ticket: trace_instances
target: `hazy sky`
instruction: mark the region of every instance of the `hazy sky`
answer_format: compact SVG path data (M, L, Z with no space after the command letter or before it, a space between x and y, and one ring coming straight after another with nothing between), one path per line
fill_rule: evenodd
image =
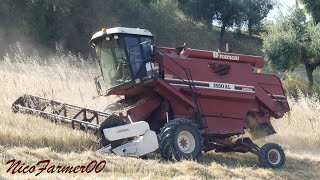
M270 11L268 15L265 19L267 21L272 21L276 19L279 15L279 14L283 14L284 15L289 13L295 6L296 0L275 0L277 4L273 9L273 10ZM213 25L218 26L219 26L219 23L217 21L213 21ZM307 21L310 17L307 16Z
M267 18L267 20L271 20L275 18L280 13L285 14L289 12L291 8L292 9L295 6L296 0L278 0L277 2L278 4L269 14Z
M279 14L284 14L284 15L289 13L294 7L296 2L296 0L275 0L277 4L274 8L274 9L270 11L266 19L264 20L270 21L274 20ZM219 26L218 22L214 21L213 20L213 24L216 26Z

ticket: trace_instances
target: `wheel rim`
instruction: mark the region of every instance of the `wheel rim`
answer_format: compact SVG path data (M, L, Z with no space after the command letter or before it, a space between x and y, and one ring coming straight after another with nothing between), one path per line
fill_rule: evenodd
M177 141L179 149L184 153L191 153L195 148L195 140L192 134L186 131L181 131L178 136Z
M268 153L268 159L271 164L276 165L280 162L281 158L280 152L279 151L275 149L271 149Z

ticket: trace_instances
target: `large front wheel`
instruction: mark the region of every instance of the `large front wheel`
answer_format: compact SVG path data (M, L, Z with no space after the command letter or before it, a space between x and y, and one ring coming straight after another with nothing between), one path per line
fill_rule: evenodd
M197 159L201 156L203 147L203 139L199 130L196 124L194 124L191 120L183 119L175 119L166 124L161 130L158 137L159 139L159 147L162 157L170 160L174 159L178 160L183 159Z

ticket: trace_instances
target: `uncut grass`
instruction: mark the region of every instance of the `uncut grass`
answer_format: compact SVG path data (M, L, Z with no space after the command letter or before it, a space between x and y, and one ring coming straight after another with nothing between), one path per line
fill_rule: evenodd
M114 99L103 97L92 99L96 94L93 78L100 73L95 63L89 63L80 56L58 53L45 59L41 58L36 54L28 57L16 49L16 53L8 54L0 64L0 156L0 178L33 179L35 174L19 175L13 176L5 172L6 168L5 163L8 159L16 158L32 164L42 159L51 159L54 164L75 165L87 163L94 159L107 159L108 165L102 173L96 174L42 174L40 178L51 179L59 178L64 179L94 178L98 177L116 179L123 177L130 179L152 179L156 178L169 179L292 179L320 179L319 170L320 166L319 144L320 126L319 120L320 114L319 108L320 104L317 96L304 96L301 92L297 100L289 99L292 110L290 115L282 119L273 121L277 134L258 141L259 145L269 141L279 143L284 147L288 156L286 166L280 170L274 170L258 168L256 157L250 154L228 153L218 153L210 152L204 154L199 163L187 161L177 163L167 162L160 159L159 155L155 154L151 155L151 159L146 161L140 159L101 155L95 152L96 148L95 136L60 125L56 125L43 119L27 115L12 113L10 108L12 103L22 94L29 94L41 96L84 107L101 110Z
M281 119L273 120L272 123L278 133L261 141L268 141L275 142L279 143L289 150L309 153L314 154L320 156L320 103L318 95L309 96L305 95L299 90L299 95L298 99L294 99L291 97L289 97L289 101L291 109L291 112Z
M41 147L51 147L55 150L64 151L76 151L94 148L97 144L93 141L97 139L92 135L63 126L58 126L46 120L29 115L15 114L11 112L11 104L20 96L24 94L28 94L40 96L84 107L100 110L110 102L108 98L101 97L94 100L92 99L96 94L93 78L99 73L99 69L93 64L86 63L82 58L71 54L67 55L56 54L46 59L50 63L45 63L41 65L38 61L44 61L34 54L32 57L24 56L19 53L11 55L8 54L0 64L0 120L0 144L6 146L26 146L34 148Z

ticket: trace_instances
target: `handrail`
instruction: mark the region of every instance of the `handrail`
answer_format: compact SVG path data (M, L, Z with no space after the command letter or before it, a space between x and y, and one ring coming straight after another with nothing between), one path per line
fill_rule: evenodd
M198 115L197 113L197 115L200 121L200 123L202 126L202 128L207 128L207 123L205 118L204 115L203 109L200 101L198 95L194 82L192 76L192 74L189 68L186 68L184 67L166 54L162 50L158 49L156 49L172 61L185 72L188 82L185 81L184 78L182 78L178 75L172 71L162 63L161 65L166 69L172 73L181 80L185 83L189 85L189 88L192 95L193 102L195 103ZM160 65L160 62L159 63Z
M188 85L192 96L193 101L196 107L197 113L196 115L200 122L200 126L201 124L202 128L206 128L207 127L207 123L205 118L204 115L203 109L200 101L198 95L193 79L190 69L188 68L183 67L183 66L170 57L165 53L161 50L157 48L158 52L159 52L165 55L169 59L177 65L177 67L181 68L184 72L186 76L187 80L187 81L179 75L178 75L167 67L162 63L158 62L161 66L169 71L181 80ZM152 58L151 56L144 59L134 62L126 62L131 65L142 62L145 64L149 62L152 62L153 56ZM148 41L146 41L130 47L126 50L128 50L128 54L130 55L130 49L134 47L139 46L143 44L149 44L153 45ZM151 64L151 68L152 74L156 74L155 73L153 68ZM143 67L141 65L139 69L137 72ZM96 86L99 86L97 83ZM152 78L156 78L158 77L154 77Z

